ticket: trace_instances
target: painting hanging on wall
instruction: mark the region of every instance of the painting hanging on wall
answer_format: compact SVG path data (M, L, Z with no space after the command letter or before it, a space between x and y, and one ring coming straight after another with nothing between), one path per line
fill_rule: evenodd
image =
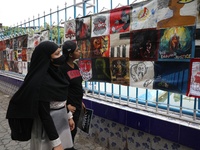
M76 38L76 23L75 19L71 19L73 20L69 20L64 23L64 41L71 40L75 40Z

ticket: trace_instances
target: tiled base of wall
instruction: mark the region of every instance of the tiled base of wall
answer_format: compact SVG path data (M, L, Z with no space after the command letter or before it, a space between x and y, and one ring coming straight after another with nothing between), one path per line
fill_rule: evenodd
M193 150L190 148L188 148L179 144L166 140L160 137L149 134L146 133L141 131L130 128L103 118L93 115L92 121L91 123L90 134L94 139L97 142L101 145L111 150Z

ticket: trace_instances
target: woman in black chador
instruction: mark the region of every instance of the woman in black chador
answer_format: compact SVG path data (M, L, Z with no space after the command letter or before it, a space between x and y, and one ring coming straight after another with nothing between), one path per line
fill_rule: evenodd
M31 139L31 150L61 150L73 147L73 144L71 136L70 129L74 129L74 123L71 115L67 111L65 107L67 96L68 86L69 84L65 77L57 68L65 62L65 57L60 54L61 50L58 45L53 42L49 41L44 41L39 44L35 49L32 55L30 66L28 73L25 78L23 84L11 99L8 108L6 117L8 120L11 131L11 138L14 140L23 141L27 141Z

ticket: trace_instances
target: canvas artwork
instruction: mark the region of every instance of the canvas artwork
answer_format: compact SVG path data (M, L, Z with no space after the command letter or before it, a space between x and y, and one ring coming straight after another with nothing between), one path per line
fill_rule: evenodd
M153 89L154 73L154 62L152 61L130 61L130 86L132 86L142 88Z
M22 70L23 72L22 67L22 62L20 60L18 63L18 73L22 74Z
M92 58L92 77L91 81L100 81L111 82L110 68L108 67L110 67L109 64L109 58L103 57L99 58Z
M76 40L87 39L89 39L91 36L91 21L90 16L86 16L88 17L77 18L76 21Z
M164 28L180 26L186 26L184 25L190 26L195 24L196 22L197 9L196 8L197 4L197 0L158 0L158 20L157 27L160 28Z
M188 26L184 27L175 27L163 29L161 31L161 36L159 50L159 59L181 59L189 59L193 57L192 55L192 51L194 51L194 32L195 28L192 26Z
M130 48L130 60L137 60L150 61L154 61L158 59L158 51L160 39L160 34L159 30L153 29L147 29L149 30L142 29L144 30L139 30L133 31L131 32L130 43L131 43Z
M150 1L146 1L138 3L132 5L131 16L131 30L145 29L148 28L156 28L157 26L157 1L160 1L158 0L152 0Z
M129 6L123 6L123 7L112 9L110 12L110 34L117 33L128 32L130 29L130 13L131 7Z
M0 70L4 70L4 62L3 51L0 51Z
M27 48L25 46L23 49L22 47L21 55L22 57L22 61L27 61Z
M65 41L70 40L75 40L76 38L76 22L73 18L73 20L69 20L65 22L64 27L65 34L64 35L64 39Z
M6 44L5 40L1 41L0 42L0 51L7 49L6 48Z
M17 60L15 61L22 61L22 51L23 50L19 49L17 51Z
M190 74L189 83L188 87L187 96L191 96L195 97L200 98L200 59L198 58L194 58L196 59L191 59L190 66Z
M78 64L80 72L81 75L84 81L89 81L92 77L92 62L91 58L87 58L89 59L79 59Z
M110 31L110 14L109 12L105 12L103 13L102 13L95 15L90 18L92 18L91 21L91 37L101 36L108 35L109 35Z
M110 58L110 63L111 79L111 83L124 85L129 86L130 80L129 65L129 59L127 58Z
M28 35L25 35L17 37L17 49L21 49L25 47L27 47L27 45Z
M110 52L109 56L112 57L129 57L130 43L130 33L128 32L126 33L119 33L111 34L110 37Z
M81 58L91 58L91 46L90 39L87 39L83 40L79 40L77 41L77 45L79 48L81 52Z
M28 62L26 62L22 61L22 74L25 75L27 74L28 70Z
M157 61L153 63L155 64L154 65L155 77L153 85L153 89L158 89L175 93L183 94L185 95L187 91L188 84L189 72L190 63L188 62L170 61L169 62L163 61Z
M108 34L107 36L103 36L95 37L91 38L91 56L92 58L99 57L109 57L110 43L110 37Z
M47 40L49 40L49 31L47 30L45 31L43 31L39 33L34 33L33 35L29 35L28 38L27 47L30 48L34 48L41 42Z

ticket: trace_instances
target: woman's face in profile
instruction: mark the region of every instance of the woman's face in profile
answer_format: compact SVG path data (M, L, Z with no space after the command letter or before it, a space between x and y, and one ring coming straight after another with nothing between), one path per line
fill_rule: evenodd
M54 59L58 58L62 55L61 52L61 48L58 48L52 55L51 53L51 58Z

